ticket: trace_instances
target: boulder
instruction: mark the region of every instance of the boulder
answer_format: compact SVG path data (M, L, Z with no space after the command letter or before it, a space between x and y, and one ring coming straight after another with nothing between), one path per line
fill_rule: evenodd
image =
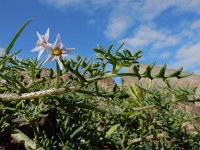
M117 85L112 78L106 78L108 79L103 79L98 81L97 84L98 86L106 90L110 91L111 90L116 86L117 86Z
M200 75L196 75L194 74L187 77L179 79L175 78L168 79L171 86L179 87L181 88L185 88L189 87L192 88L196 88L196 96L199 97L200 95ZM141 78L140 80L136 77L125 77L127 76L121 78L124 87L128 88L131 84L133 82L137 84L141 85L141 84L145 86L149 83L150 79L145 78ZM166 86L166 84L163 80L158 78L159 79L154 79L152 80L152 84L158 87ZM155 66L152 71L153 76L154 75L158 73L161 68L162 67ZM148 65L144 64L140 64L140 73L144 73L145 70ZM166 74L169 74L175 71L175 69L166 69ZM132 68L128 68L128 71L127 69L126 73L130 73L132 72Z
M108 79L103 79L98 81L97 84L100 87L106 90L110 90L109 91L113 89L116 85L116 84L112 78L106 78ZM49 69L43 68L40 72L36 77L37 80L41 80L42 78L46 78L50 77L50 73L51 73ZM24 72L21 72L20 76L19 76L20 78L21 83L22 81L28 83L30 82L30 78L27 73L28 72L23 71ZM64 82L68 80L70 79L68 78L73 78L73 75L66 73L61 76L61 80ZM53 79L51 82L51 83L55 83L56 82L55 80L57 79Z

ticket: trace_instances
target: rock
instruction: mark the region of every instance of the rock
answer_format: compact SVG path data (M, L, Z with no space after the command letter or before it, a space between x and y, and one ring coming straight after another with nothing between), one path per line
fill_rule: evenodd
M100 87L106 90L112 90L116 85L116 84L112 78L106 78L108 79L103 79L98 81L97 84ZM42 78L46 78L50 77L50 69L43 68L38 75L36 75L37 80L41 80ZM30 82L30 78L26 72L24 71L22 72L21 72L19 76L20 80L21 83L22 81L28 83ZM64 82L68 80L70 79L68 78L73 78L73 75L71 74L66 74L68 73L64 74L61 76L61 80ZM54 79L50 82L54 84L56 81L56 79Z
M182 130L186 129L186 131L195 135L199 133L197 132L200 132L200 121L199 119L195 119L192 121L190 121L183 123L181 129L182 127ZM184 110L187 114L189 118L191 118L196 117L200 115L200 106L196 104L190 103L192 104L184 105L182 106L182 110L183 108Z
M116 85L116 83L110 78L106 78L108 79L103 79L98 81L97 84L98 86L106 90L109 90L113 89ZM41 79L43 77L49 77L50 75L50 70L48 69L42 69L41 73L40 74ZM62 81L64 82L70 79L68 78L70 78L73 76L70 74L63 74L61 77Z
M43 68L40 73L39 78L51 77L50 76L50 69Z
M97 84L98 86L106 90L110 90L109 91L113 89L116 85L117 86L113 79L111 78L106 78L108 79L103 79L98 81Z
M174 78L169 79L169 82L171 86L179 87L184 88L190 87L191 88L197 88L196 92L196 96L199 97L200 95L200 75L197 75L193 74L193 75L183 78L180 79ZM122 79L121 79L123 84L126 88L130 86L133 81L134 83L146 86L149 83L150 79L145 78L141 78L140 80L136 77L122 77ZM159 87L166 86L166 83L161 79L153 79L152 82L152 84ZM154 75L158 73L161 67L155 66L152 71L153 76ZM145 70L147 66L146 64L140 64L140 73L143 73ZM166 74L169 74L175 71L174 69L166 69ZM132 68L130 68L125 72L130 73L132 72Z

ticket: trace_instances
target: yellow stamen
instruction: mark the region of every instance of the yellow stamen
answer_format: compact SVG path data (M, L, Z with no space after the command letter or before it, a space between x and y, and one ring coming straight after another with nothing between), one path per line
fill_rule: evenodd
M45 39L43 42L37 41L36 45L39 46L44 46L41 44L45 43L43 44L47 44L47 41Z
M38 41L36 44L38 47L43 45L42 44L42 43Z
M56 56L60 56L62 53L61 49L57 48L55 48L54 50L53 48L52 54Z

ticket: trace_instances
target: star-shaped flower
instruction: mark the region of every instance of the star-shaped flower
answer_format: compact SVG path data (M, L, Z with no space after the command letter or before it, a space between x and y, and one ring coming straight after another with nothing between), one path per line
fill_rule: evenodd
M36 44L36 47L31 50L31 52L39 51L39 53L37 58L39 61L40 56L41 56L45 49L46 48L42 45L47 44L48 44L49 34L49 28L48 28L45 34L46 35L39 35L41 34L37 32L38 40Z
M56 40L54 44L45 44L42 46L46 47L44 48L48 50L48 56L46 60L45 60L43 64L44 64L50 61L55 59L58 63L59 66L61 70L63 69L63 65L62 62L63 56L68 56L66 55L70 53L74 50L76 49L74 48L65 48L62 42L61 43L60 34L57 34L57 36Z

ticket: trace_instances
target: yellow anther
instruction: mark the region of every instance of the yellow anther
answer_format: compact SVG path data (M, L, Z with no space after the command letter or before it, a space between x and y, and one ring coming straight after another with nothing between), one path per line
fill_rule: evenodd
M54 49L53 49L52 53L54 54L52 55L59 56L63 53L62 52L61 49L57 48L56 48Z

